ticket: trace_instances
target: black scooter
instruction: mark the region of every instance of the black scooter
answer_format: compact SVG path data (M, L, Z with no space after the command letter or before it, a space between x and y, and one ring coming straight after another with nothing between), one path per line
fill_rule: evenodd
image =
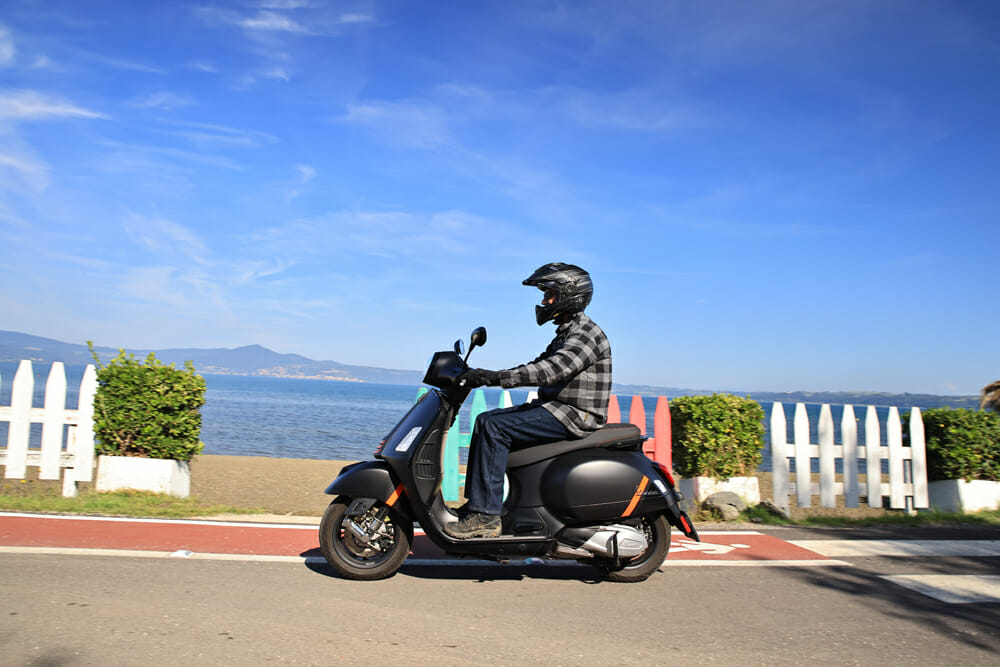
M454 350L434 354L423 382L437 389L424 394L376 449L376 460L347 465L325 491L335 496L320 524L320 545L325 559L335 571L347 579L370 580L392 576L407 558L413 539L413 525L416 521L432 541L451 555L502 560L529 557L570 559L593 564L611 581L630 582L645 580L662 565L670 545L670 525L678 528L689 538L699 540L695 528L683 510L670 471L642 454L643 436L634 424L610 424L582 439L561 441L510 452L508 463L509 492L503 508L501 537L455 540L442 531L443 524L456 520L455 512L446 506L441 493L443 441L471 390L458 379L469 368L462 341L457 341ZM481 327L473 331L469 351L486 343L486 329Z

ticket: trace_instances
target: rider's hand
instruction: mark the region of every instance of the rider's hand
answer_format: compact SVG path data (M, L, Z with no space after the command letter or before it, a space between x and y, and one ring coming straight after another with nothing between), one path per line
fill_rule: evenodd
M484 386L499 386L499 372L482 369L472 369L459 376L459 384L470 388L474 388Z

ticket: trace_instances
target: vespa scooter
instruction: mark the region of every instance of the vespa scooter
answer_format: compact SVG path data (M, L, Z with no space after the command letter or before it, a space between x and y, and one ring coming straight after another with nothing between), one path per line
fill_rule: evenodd
M693 540L700 538L682 507L670 470L644 456L639 428L630 424L610 424L581 439L559 441L510 452L507 468L509 491L503 507L500 537L454 540L441 527L457 517L441 496L444 439L471 390L459 380L473 349L486 343L486 329L481 327L472 332L468 355L460 339L452 351L435 352L423 381L435 389L424 394L378 446L374 460L347 465L325 491L336 496L320 521L320 550L331 567L344 578L360 580L382 579L396 573L411 551L414 521L422 527L428 538L450 555L507 561L512 558L570 559L594 565L610 581L632 582L645 580L662 565L669 549L671 525Z

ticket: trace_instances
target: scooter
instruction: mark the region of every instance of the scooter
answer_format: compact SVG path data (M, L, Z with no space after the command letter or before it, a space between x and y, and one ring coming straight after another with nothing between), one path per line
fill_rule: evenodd
M458 378L469 369L467 362L473 349L486 344L487 331L481 326L472 332L468 354L462 340L456 341L454 350L434 353L423 381L435 389L424 393L376 449L375 459L346 466L324 492L335 497L322 518L319 537L322 552L329 565L343 578L373 581L393 575L409 556L416 521L431 541L450 555L506 561L515 558L569 559L594 565L609 581L628 582L644 581L661 566L669 550L671 525L698 541L697 531L683 509L670 470L644 456L639 428L630 424L609 424L586 437L541 445L510 452L507 468L509 487L502 514L502 534L497 538L452 539L441 528L458 517L441 496L444 439L471 390Z

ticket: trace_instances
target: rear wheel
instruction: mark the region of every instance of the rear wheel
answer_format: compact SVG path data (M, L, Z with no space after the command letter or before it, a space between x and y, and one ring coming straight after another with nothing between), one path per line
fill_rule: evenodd
M648 546L644 552L628 561L622 560L617 563L613 560L603 559L597 563L598 568L602 570L607 580L617 582L628 583L644 581L661 566L667 555L670 545L670 524L663 515L642 517L635 526L644 533Z
M346 516L352 499L338 496L328 507L320 524L319 539L322 553L329 565L339 574L347 579L362 580L381 579L393 575L407 558L412 542L412 523L404 520L391 508L384 520L380 522L372 535L359 535L352 526L367 527L379 510L385 507L384 503L377 502L364 514L354 517Z

